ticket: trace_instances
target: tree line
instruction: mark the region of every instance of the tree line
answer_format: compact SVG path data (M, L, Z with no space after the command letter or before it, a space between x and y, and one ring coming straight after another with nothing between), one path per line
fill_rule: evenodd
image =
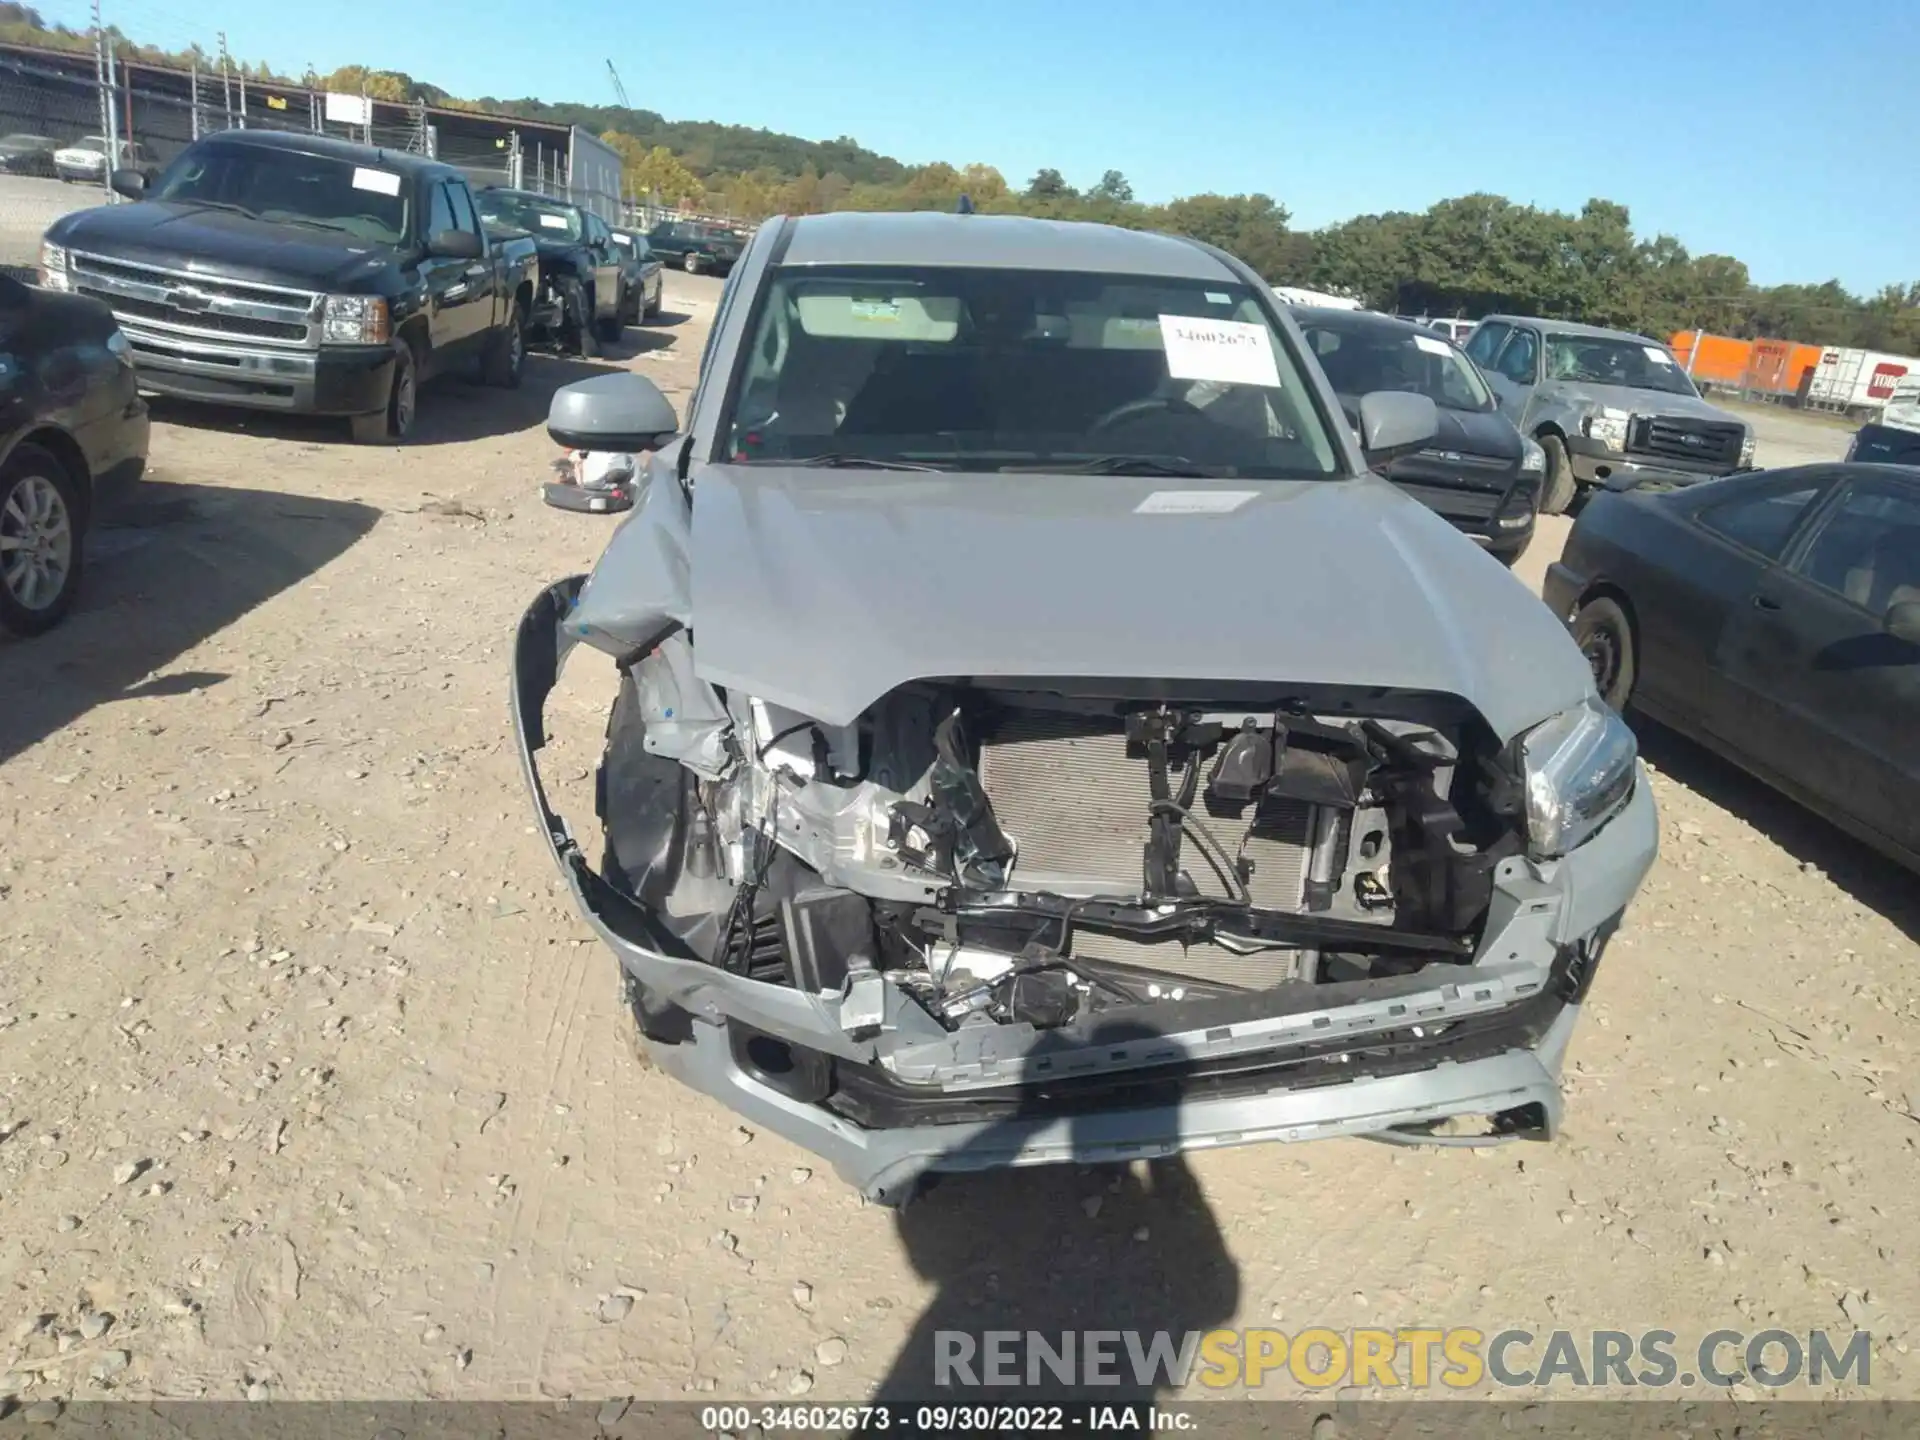
M762 128L669 119L645 109L482 97L468 101L399 71L347 66L323 75L308 67L298 79L229 58L229 65L256 79L583 126L619 152L630 193L756 220L771 214L855 210L953 210L964 194L976 211L1092 221L1187 234L1235 253L1271 282L1347 293L1378 309L1417 315L1474 317L1493 311L1539 314L1666 335L1688 327L1741 337L1767 336L1920 355L1920 281L1855 296L1837 281L1759 287L1738 258L1692 253L1673 235L1637 236L1626 207L1604 199L1590 200L1575 214L1523 205L1486 193L1443 200L1423 212L1366 214L1315 230L1294 229L1287 207L1266 193L1196 194L1161 203L1142 202L1119 169L1077 188L1058 169L1044 168L1020 186L989 165L906 164L844 137L816 142ZM48 24L27 5L0 0L0 40L90 50L92 35ZM178 52L140 45L110 31L124 57L208 69L219 63L197 46Z

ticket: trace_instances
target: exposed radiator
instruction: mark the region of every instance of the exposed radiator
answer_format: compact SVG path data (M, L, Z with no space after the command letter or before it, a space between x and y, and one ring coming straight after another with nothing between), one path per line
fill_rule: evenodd
M1115 724L1037 715L1012 719L983 740L980 774L1000 824L1018 845L1012 886L1039 890L1071 880L1134 896L1141 890L1151 795L1148 765L1127 755L1125 737ZM1201 820L1229 857L1244 856L1254 864L1246 885L1255 904L1265 908L1296 911L1302 907L1314 824L1310 806L1269 802L1242 818L1206 816L1204 801L1195 804ZM1299 952L1275 949L1242 956L1215 945L1185 947L1174 941L1145 945L1122 938L1080 932L1071 950L1088 957L1247 988L1265 988L1294 976ZM1181 848L1181 862L1202 895L1225 898L1229 891L1190 836Z

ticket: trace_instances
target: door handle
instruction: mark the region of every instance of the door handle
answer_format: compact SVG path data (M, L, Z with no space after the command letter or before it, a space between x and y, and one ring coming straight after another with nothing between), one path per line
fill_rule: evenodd
M1779 601L1763 594L1755 594L1751 599L1751 605L1757 610L1765 612L1778 612L1782 608Z

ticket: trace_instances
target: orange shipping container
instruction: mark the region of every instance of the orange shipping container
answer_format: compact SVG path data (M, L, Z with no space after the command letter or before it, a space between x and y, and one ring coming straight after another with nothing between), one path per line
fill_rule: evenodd
M1754 342L1692 331L1682 331L1671 336L1670 347L1697 384L1742 385L1748 372Z
M1753 342L1753 355L1743 387L1752 391L1780 395L1797 394L1804 379L1819 362L1822 347L1781 340L1762 339Z

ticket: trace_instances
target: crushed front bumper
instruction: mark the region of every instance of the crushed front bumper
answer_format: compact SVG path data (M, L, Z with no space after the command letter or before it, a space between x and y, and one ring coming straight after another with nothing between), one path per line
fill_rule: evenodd
M996 1025L956 1031L949 1046L884 1052L839 1024L838 997L750 979L674 953L643 911L595 872L545 793L535 755L545 744L544 704L576 639L566 628L584 578L578 576L548 588L524 614L515 640L512 704L518 754L546 840L584 918L616 955L642 1008L673 1022L656 1030L652 1056L668 1073L822 1157L873 1201L903 1201L923 1175L1061 1162L1102 1163L1253 1143L1348 1135L1395 1139L1453 1117L1499 1117L1513 1131L1545 1139L1557 1130L1562 1104L1557 1076L1601 947L1655 857L1658 823L1644 782L1625 811L1572 855L1552 864L1507 861L1479 961L1470 966L1437 967L1358 997L1248 1000L1245 1019L1198 1028L1115 1027L1078 1046ZM770 1038L785 1054L817 1067L859 1067L865 1099L836 1107L799 1091L737 1043L746 1032Z

